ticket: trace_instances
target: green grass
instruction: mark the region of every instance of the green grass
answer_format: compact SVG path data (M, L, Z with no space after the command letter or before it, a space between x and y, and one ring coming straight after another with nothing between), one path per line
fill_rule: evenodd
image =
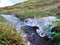
M25 43L24 41L28 41L23 37L23 32L22 28L19 32L15 29L11 29L13 28L10 26L11 23L1 16L0 17L0 44L3 45L13 45L14 43L14 42L18 45L19 44L20 45L21 42L23 45L23 41Z
M22 3L19 3L13 6L5 7L5 9L2 10L0 10L0 14L14 14L14 15L18 15L20 19L22 20L26 18L33 18L35 15L36 17L45 17L45 16L57 16L58 18L60 18L60 8L58 8L59 6L56 5L54 6L52 3L52 2L55 2L55 0L28 0L28 1ZM16 36L19 34L16 32L15 35L14 34L11 34L11 30L14 30L11 27L8 26L9 25L9 23L7 23L8 25L6 25L4 24L5 26L3 27L2 23L0 23L0 39L2 43L4 43L2 42L1 38L5 39L4 42L8 43L9 42L9 40L6 40L12 38L12 41L14 41L15 40L18 41L23 38L20 36L20 37L18 37L18 39L16 40ZM4 29L4 32L6 35L3 35L3 33L1 33L2 32L2 28L7 28L7 29ZM50 7L45 7L45 5L48 5L49 3ZM55 35L55 37L54 38L57 38L58 35L60 35L58 34L57 36ZM4 18L2 22L4 22L5 19ZM50 5L51 3L53 6ZM0 17L0 18L3 18L3 17ZM58 26L60 23L58 23ZM6 31L8 29L9 31ZM56 0L57 2L58 0ZM41 5L43 5L43 7ZM14 35L13 37L12 35ZM3 38L4 36L5 38ZM3 45L3 44L0 44ZM9 37L11 37L9 38ZM60 1L60 0L59 1ZM1 21L1 20L0 21ZM60 28L59 28L60 29ZM6 36L7 36L7 37ZM54 40L54 39L53 39ZM22 40L21 40L22 41ZM19 42L20 43L20 42ZM10 44L10 43L9 43Z
M44 7L40 9L40 5L52 4L51 3L55 1L53 0L47 0L49 1L45 0L28 0L28 1L21 3L19 3L13 6L5 7L7 9L2 9L4 10L0 11L0 14L12 14L19 15L21 19L23 19L29 17L34 17L35 14L37 17L49 16L52 15L56 15L57 10L55 13L55 11L57 8L55 6L51 8L49 8L51 7L47 8ZM46 13L49 12L49 14ZM58 1L59 0L57 0L57 1Z
M2 23L0 22L0 44L4 45L7 44L7 45L12 45L14 41L16 41L15 43L19 42L18 43L23 43L24 42L23 37L21 36L22 34L21 32L23 31L21 30L19 34L17 31L14 30L14 32L13 29L11 27L9 27L9 25L6 25L7 23L4 24L4 23ZM12 31L13 31L13 32ZM18 37L17 37L18 36ZM22 42L23 41L23 42Z

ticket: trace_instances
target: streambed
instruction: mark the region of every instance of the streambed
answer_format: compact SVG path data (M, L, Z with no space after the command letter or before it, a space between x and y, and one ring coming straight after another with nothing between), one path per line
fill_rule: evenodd
M18 18L13 15L0 14L2 15L0 16L2 16L7 20L10 22L11 22L12 28L14 28L19 32L20 29L22 28L26 36L26 39L27 37L29 42L31 42L27 45L57 45L59 44L51 43L44 41L43 37L44 38L46 35L48 38L52 38L51 34L53 34L53 32L51 32L51 30L54 26L55 28L54 23L60 20L56 18L57 17L52 16L40 18L36 18L36 17L32 19L31 18L27 18L23 21L19 20ZM36 29L35 30L35 28L36 28Z

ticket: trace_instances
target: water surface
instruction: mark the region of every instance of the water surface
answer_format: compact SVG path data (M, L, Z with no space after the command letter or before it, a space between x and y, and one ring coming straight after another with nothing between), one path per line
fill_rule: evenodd
M18 29L18 33L20 29L23 28L23 30L26 36L26 39L27 37L29 42L30 40L30 43L33 43L28 45L57 45L53 43L43 42L45 41L41 38L44 38L46 36L49 38L51 38L51 34L52 34L51 30L54 26L54 23L60 20L58 19L54 16L50 16L41 18L36 18L30 19L32 18L27 18L23 21L22 21L18 18L13 15L11 15L1 14L0 16L2 16L7 20L10 22L11 22L11 23L14 29L15 27L17 31ZM35 29L33 27L39 27Z

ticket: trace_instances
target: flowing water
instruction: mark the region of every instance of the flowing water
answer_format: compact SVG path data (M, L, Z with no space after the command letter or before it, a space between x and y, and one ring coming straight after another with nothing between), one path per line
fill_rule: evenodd
M24 23L13 15L3 15L2 13L1 17L2 16L7 20L12 23L12 25L11 23L12 27L16 28L16 30L20 30L21 26L25 25L24 24ZM14 25L13 26L13 24L14 24Z
M28 18L24 20L24 21L26 25L34 27L34 26L39 27L36 31L41 37L48 36L48 38L52 38L51 35L53 32L51 32L51 30L54 26L54 24L57 20L58 21L60 20L58 19L57 18L53 16L49 16L50 17L37 18L39 19L35 18L34 19ZM48 32L48 33L47 34L47 32Z
M13 28L17 28L15 29L19 31L22 27L24 31L26 35L26 36L28 39L32 44L29 43L29 45L49 45L49 44L49 43L44 42L43 39L40 39L46 36L49 38L53 38L52 37L51 35L55 32L51 32L51 30L54 26L54 24L57 20L58 21L60 20L56 18L57 17L52 16L40 18L36 18L30 19L32 18L27 18L23 21L19 20L18 18L13 15L2 15L4 14L0 15L4 17L4 18L10 22L11 22L11 23L13 27ZM38 27L38 28L34 30L33 26L34 27ZM50 45L54 45L56 44L51 44ZM14 27L14 25L15 25L15 26Z

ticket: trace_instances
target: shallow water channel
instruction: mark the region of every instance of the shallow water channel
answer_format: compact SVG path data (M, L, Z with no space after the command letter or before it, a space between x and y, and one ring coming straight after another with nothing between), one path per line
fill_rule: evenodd
M27 37L29 42L31 43L27 45L55 45L57 44L47 42L43 40L45 39L43 39L46 35L48 38L52 38L51 34L53 34L53 32L51 32L51 30L54 26L54 24L57 20L58 21L60 20L56 18L57 17L52 16L40 18L36 18L36 17L32 19L31 18L27 18L23 20L25 21L22 21L18 18L13 15L8 15L4 14L6 15L2 14L0 16L2 16L7 20L10 22L11 22L12 28L16 28L17 32L18 31L22 28L23 29L25 34L26 34L26 38Z

